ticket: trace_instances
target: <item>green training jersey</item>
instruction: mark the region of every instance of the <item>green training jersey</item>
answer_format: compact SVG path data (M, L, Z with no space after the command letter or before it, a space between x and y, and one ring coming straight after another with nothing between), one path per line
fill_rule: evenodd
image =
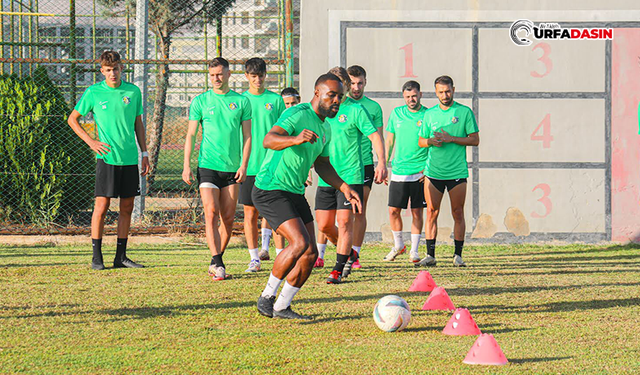
M297 136L305 129L309 129L318 135L318 139L314 144L307 142L277 151L267 148L266 156L256 177L255 186L263 190L282 190L297 194L304 194L305 188L304 184L307 179L309 171L318 156L329 157L329 147L331 136L330 126L319 118L313 109L310 103L302 103L290 108L285 111L274 125L283 128L290 136Z
M340 110L334 118L327 118L327 121L331 127L332 138L329 146L330 152L330 162L340 177L349 185L360 184L364 184L364 166L362 158L361 144L363 136L368 136L375 132L376 130L365 108L351 98L347 98L340 106ZM320 177L318 186L331 186Z
M102 159L107 164L121 166L138 164L138 151L135 132L135 119L143 113L141 93L139 88L133 84L123 81L118 88L111 88L103 81L88 87L74 109L83 116L92 111L95 120L99 141L110 145L110 150L104 155L97 154L97 159Z
M375 101L363 95L360 100L353 100L355 101L363 106L368 112L375 127L378 129L384 126L383 121L383 114L381 106ZM366 165L373 165L373 160L372 143L368 137L362 137L361 147L362 153L363 163L366 167Z
M262 95L252 95L249 91L245 91L242 95L248 98L251 104L251 120L252 146L247 171L247 176L255 176L259 171L262 163L266 154L266 150L263 146L263 141L265 136L271 129L285 109L284 101L281 96L266 89Z
M241 165L243 142L242 122L251 119L251 105L246 97L231 90L224 95L216 94L212 89L193 99L189 111L189 120L198 121L202 128L202 140L198 162L199 167L224 172L236 172Z
M434 106L426 111L424 117L424 122L420 133L420 137L425 138L429 138L433 137L434 132L443 130L452 136L457 137L465 137L471 134L479 131L474 114L470 108L461 104L454 102L450 108L446 110L442 110L439 105ZM448 180L466 178L469 176L466 155L466 146L459 145L454 143L443 143L441 147L429 147L424 174L429 177L442 180Z
M392 171L394 175L412 175L420 172L424 170L426 160L428 152L428 148L421 148L418 143L419 139L419 133L423 125L424 119L424 115L427 109L424 105L416 112L410 111L408 107L405 105L395 108L389 118L386 129L390 133L394 134L395 150L392 162Z

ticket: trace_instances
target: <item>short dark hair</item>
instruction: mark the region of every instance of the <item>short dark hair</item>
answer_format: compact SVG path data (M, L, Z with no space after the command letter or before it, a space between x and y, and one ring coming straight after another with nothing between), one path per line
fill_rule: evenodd
M354 77L358 77L362 76L362 77L366 78L366 72L364 68L358 65L351 65L347 70L347 71L349 75Z
M101 66L105 66L114 67L120 64L121 64L121 57L119 53L115 51L113 51L107 50L102 53L100 57L100 64Z
M209 68L214 68L219 66L223 66L224 68L229 69L229 62L225 59L221 57L216 57L210 61L209 64Z
M452 87L454 86L454 84L452 78L448 76L444 75L435 79L434 84L434 88L436 84L448 85Z
M267 70L266 64L264 60L261 58L256 57L250 59L245 62L245 73L250 74L257 74L259 75L266 74Z
M417 81L411 80L406 82L405 82L402 87L402 92L416 89L419 93L421 89L420 86L420 85Z
M335 66L337 67L332 68L328 73L332 74L338 77L342 82L344 86L349 87L351 84L351 80L347 71L345 68L339 66Z
M335 81L341 83L342 83L341 79L337 76L334 74L330 73L326 73L320 76L319 76L314 85L314 87L316 87L328 81Z
M295 97L300 97L299 93L295 88L291 87L287 87L281 91L281 96L284 97L292 96Z

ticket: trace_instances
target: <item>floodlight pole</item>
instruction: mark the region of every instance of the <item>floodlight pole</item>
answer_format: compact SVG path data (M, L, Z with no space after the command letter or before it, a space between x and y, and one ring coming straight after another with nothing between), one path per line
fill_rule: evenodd
M135 60L148 60L147 48L148 44L148 0L136 0L135 35ZM145 109L148 95L147 81L148 69L147 64L134 64L134 74L133 83L141 89L141 98L143 109L142 120L146 133L146 125L147 113ZM134 209L132 215L133 220L137 221L141 219L145 208L145 198L147 187L146 180L146 176L140 176L140 196L135 198L134 203ZM141 164L141 156L138 163Z
M286 71L285 80L285 87L293 87L294 83L294 67L293 44L293 5L292 0L285 0L285 73Z

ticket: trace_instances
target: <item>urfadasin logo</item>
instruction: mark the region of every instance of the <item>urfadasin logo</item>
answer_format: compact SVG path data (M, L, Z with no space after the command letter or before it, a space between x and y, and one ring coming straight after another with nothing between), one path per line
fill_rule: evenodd
M514 44L518 46L528 46L534 42L530 39L546 40L613 40L613 29L609 28L563 28L559 23L539 23L537 27L531 20L522 19L514 22L510 28L510 36ZM524 33L524 37L520 36Z
M534 24L529 20L517 20L511 25L510 30L510 35L512 40L516 45L521 46L526 46L531 45L532 41L526 38L533 33ZM524 30L525 34L525 38L520 38L517 33Z

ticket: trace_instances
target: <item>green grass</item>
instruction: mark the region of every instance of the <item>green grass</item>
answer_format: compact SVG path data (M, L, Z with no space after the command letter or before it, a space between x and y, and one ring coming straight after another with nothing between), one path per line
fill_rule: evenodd
M430 271L438 285L445 287L456 307L467 307L483 332L492 333L511 363L501 367L468 366L461 362L477 337L450 337L440 333L452 313L419 310L429 294L406 292L417 272L404 255L394 263L381 263L387 246L365 247L362 260L364 268L354 273L344 285L328 285L323 282L330 269L315 270L294 301L295 310L316 317L312 322L279 321L259 316L254 304L266 281L272 262L266 262L262 273L244 274L248 256L242 247L229 248L225 261L235 280L214 283L206 276L207 249L184 244L139 246L129 252L132 258L148 266L143 270L111 269L96 273L89 268L89 244L78 246L0 247L0 373L216 373L314 373L338 374L487 373L640 373L640 256L637 246L484 246L467 248L465 260L471 267L455 270L449 263L451 247L439 246L440 263ZM376 328L371 315L375 301L387 294L400 294L412 308L412 322L404 332L384 333ZM104 258L112 258L113 250L108 248Z

